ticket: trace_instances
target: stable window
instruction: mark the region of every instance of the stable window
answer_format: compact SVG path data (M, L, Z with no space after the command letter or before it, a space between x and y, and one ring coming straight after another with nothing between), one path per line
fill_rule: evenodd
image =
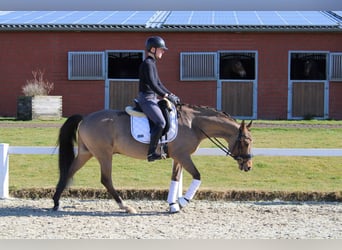
M75 52L68 52L68 80L101 80L105 78L105 59L104 52L90 52L79 51Z
M107 77L110 79L139 79L139 67L143 59L143 51L108 51L107 61L108 59Z
M201 81L212 80L216 80L216 58L217 54L210 52L182 52L180 55L180 77L182 81L191 81L196 80Z
M342 53L331 53L330 56L330 80L333 81L342 81Z
M256 77L256 69L255 71L256 65L256 53L252 52L219 52L219 59L220 62L219 67L219 79L224 80L254 80Z
M309 52L309 53L296 52L291 54L290 61L290 80L327 80L327 66L326 53Z

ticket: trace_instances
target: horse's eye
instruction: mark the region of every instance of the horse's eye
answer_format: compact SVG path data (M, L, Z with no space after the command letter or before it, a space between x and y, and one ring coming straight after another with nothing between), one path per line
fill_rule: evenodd
M250 142L248 139L246 139L242 142L244 142L245 146L249 146Z

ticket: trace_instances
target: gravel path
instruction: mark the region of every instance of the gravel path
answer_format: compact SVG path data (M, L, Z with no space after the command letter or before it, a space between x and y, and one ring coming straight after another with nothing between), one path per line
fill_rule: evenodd
M113 200L100 199L94 200L82 200L71 198L61 199L61 211L55 212L51 211L52 203L51 199L39 199L35 200L12 198L0 201L0 239L193 239L197 238L204 239L336 239L342 239L342 203L296 203L276 201L270 202L232 202L195 200L179 213L170 215L167 211L168 206L165 201L151 200L138 201L129 199L126 204L134 206L139 214L132 215L121 212Z

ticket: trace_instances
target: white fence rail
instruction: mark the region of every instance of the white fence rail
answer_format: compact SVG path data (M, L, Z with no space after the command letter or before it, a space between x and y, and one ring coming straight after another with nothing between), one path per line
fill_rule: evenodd
M58 154L58 148L54 147L42 147L20 146L9 146L9 144L0 143L0 198L9 198L9 155L12 154ZM342 149L338 149L334 148L330 149L324 148L319 149L305 148L295 148L297 149L289 148L254 148L252 154L255 156L304 156L337 157L342 157ZM199 148L194 155L210 155L215 156L224 155L226 154L217 148Z

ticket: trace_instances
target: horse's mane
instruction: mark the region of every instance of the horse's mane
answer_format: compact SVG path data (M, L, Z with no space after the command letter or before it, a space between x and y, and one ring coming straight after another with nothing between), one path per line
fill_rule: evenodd
M200 105L187 104L183 104L183 102L180 106L180 111L184 106L190 109L192 109L196 111L203 112L205 112L209 114L207 115L220 116L225 117L230 119L231 120L236 121L236 119L231 116L232 115L225 113L227 112L222 111L218 111L218 110L212 107Z

